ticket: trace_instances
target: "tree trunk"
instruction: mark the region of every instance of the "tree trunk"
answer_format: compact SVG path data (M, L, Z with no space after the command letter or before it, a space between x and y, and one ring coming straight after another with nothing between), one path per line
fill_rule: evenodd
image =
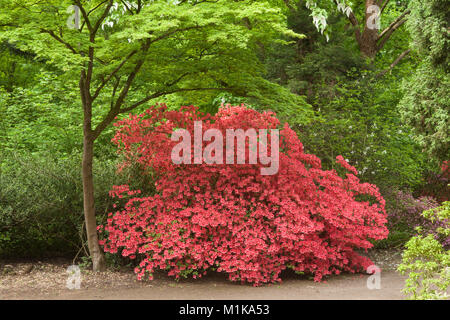
M365 5L365 16L363 30L362 34L360 38L359 45L361 54L366 57L371 59L375 58L378 51L377 45L378 31L380 31L369 24L373 23L374 17L374 13L369 11L368 8L372 6L377 4L377 0L366 0Z
M105 271L106 267L104 256L100 248L98 241L97 229L95 213L94 196L93 169L93 153L94 141L91 132L84 132L83 149L82 172L83 187L84 207L84 213L86 226L86 230L88 242L88 246L93 265L93 271Z

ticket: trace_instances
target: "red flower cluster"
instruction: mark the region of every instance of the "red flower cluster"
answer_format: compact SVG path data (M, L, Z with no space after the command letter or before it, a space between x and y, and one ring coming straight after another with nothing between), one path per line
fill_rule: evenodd
M387 237L385 202L374 185L363 183L355 176L356 170L341 157L337 158L338 162L351 172L341 177L334 171L321 170L321 162L316 156L304 153L302 144L293 130L286 125L280 129L279 172L274 175L260 175L261 164L186 164L174 165L171 160L171 151L175 143L170 138L174 128L184 128L193 133L194 121L203 120L203 131L212 128L221 129L225 135L225 129L276 129L281 125L273 113L262 113L239 106L225 106L214 116L203 116L193 107L184 107L177 111L168 111L164 105L158 105L137 116L132 116L115 124L119 128L113 140L126 160L123 166L138 162L145 168L144 173L155 175L158 194L151 196L145 196L127 186L115 186L111 192L114 197L125 197L126 204L121 210L109 214L108 223L100 228L106 231L106 239L101 241L105 251L115 253L121 250L122 255L141 260L135 271L140 279L146 275L151 279L154 269L168 270L170 275L177 277L191 275L196 279L210 269L228 273L230 279L257 284L280 281L280 272L288 267L298 272L313 274L318 282L323 276L344 271L357 272L372 264L370 260L357 254L353 249L373 247L369 239L382 239Z

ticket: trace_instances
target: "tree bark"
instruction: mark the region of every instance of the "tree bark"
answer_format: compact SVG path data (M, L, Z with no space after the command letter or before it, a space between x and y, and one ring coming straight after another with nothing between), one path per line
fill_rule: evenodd
M84 215L85 219L88 244L89 251L93 265L93 271L106 271L106 265L103 253L100 248L98 240L95 211L93 171L94 143L95 139L93 130L92 129L92 99L89 88L89 79L84 71L82 71L79 85L84 114L83 123L83 148L82 171Z
M372 17L373 13L368 13L368 8L373 5L377 5L376 0L366 0L365 5L365 16L363 30L360 40L359 44L360 50L363 56L373 59L378 52L377 48L378 30L377 28L371 29L368 24L369 19Z
M89 250L93 265L93 271L105 271L106 267L104 256L99 245L96 224L94 193L93 170L93 160L94 140L91 134L85 132L83 142L82 176L83 182L84 213L86 225L86 230Z
M389 1L390 0L365 0L365 14L364 19L360 24L353 12L350 13L348 18L355 31L355 37L359 47L362 56L373 60L378 52L381 50L394 31L400 27L406 20L406 16L411 12L407 10L401 15L387 28L383 32L379 33L379 29L373 25L375 14L375 10L367 10L372 6L377 6L379 9L379 16L382 13Z

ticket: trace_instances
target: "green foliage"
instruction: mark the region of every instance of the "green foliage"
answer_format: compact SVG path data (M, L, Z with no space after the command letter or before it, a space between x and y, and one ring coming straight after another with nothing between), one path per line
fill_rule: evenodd
M427 155L423 154L419 144L411 138L411 129L401 121L397 105L403 94L400 85L402 78L410 72L414 65L414 59L404 61L384 77L378 77L379 72L384 69L408 46L408 33L402 29L394 35L374 61L370 64L362 58L354 38L353 30L348 27L347 17L339 13L330 14L328 19L331 36L328 41L315 31L309 11L299 4L288 16L288 25L297 33L305 34L306 38L283 46L276 44L269 47L266 59L269 80L276 82L288 88L291 92L306 96L306 102L311 105L315 111L308 124L293 124L308 152L316 154L321 158L325 168L333 168L336 155L341 154L347 159L361 172L362 179L374 183L384 191L394 187L416 189L422 184L423 174L427 169L431 171L437 168ZM357 12L363 12L364 3L360 1L356 4ZM398 14L395 6L386 10L394 17Z
M2 116L0 123L3 129L0 139L0 147L5 151L23 150L34 154L45 151L50 151L64 155L68 155L75 150L81 150L81 124L82 114L79 107L80 102L76 91L72 89L76 84L72 82L60 83L54 73L43 71L36 75L35 83L25 88L17 86L10 92L0 92L0 109Z
M106 11L106 17L92 40L89 31L96 27L82 23L83 28L79 30L69 29L66 24L70 14L65 11L72 2L59 0L43 2L22 1L20 5L14 2L1 2L0 7L0 20L5 21L5 27L0 28L0 39L12 44L24 52L31 52L62 72L58 75L62 79L78 79L82 68L87 68L91 59L93 88L102 88L93 105L99 108L94 114L95 124L102 120L109 109L111 102L117 99L122 89L127 86L127 80L133 82L126 94L122 110L141 101L174 93L184 94L196 90L214 90L245 91L249 80L261 78L264 70L257 57L258 47L276 40L280 35L294 39L301 36L286 28L285 18L280 8L263 1L220 1L194 3L190 1L175 2L162 0L139 2L143 5L138 9L134 7L126 9L122 3L112 1L113 7L108 10L109 1L82 1L84 9L94 23ZM94 50L94 59L89 58L89 48ZM141 68L134 68L142 63ZM90 95L95 96L93 89Z
M7 43L0 43L0 87L4 87L6 91L12 91L15 86L25 87L31 84L33 79L34 78L29 76L39 71L40 64L32 60L32 55L17 50L11 45Z
M448 9L448 1L444 0L430 0L426 1L418 0L409 0L409 7L411 10L411 15L407 22L407 25L412 37L412 43L414 47L424 59L428 61L435 67L442 66L448 73L449 69L450 58L449 54L450 48L450 38L448 30L448 24L450 20L450 13Z
M388 190L394 186L401 188L416 188L421 184L424 171L431 166L428 158L410 136L410 129L401 123L395 106L398 101L400 93L387 78L384 82L375 79L373 73L363 72L352 77L351 73L332 87L324 85L317 90L316 107L321 116L322 120L300 129L300 137L310 152L318 154L323 161L324 167L333 168L333 160L338 154L342 154L353 165L361 172L362 179L376 184L383 190ZM390 90L384 89L391 84Z
M22 152L8 153L2 151L0 161L0 256L31 257L62 255L73 257L86 238L83 229L83 204L80 161L79 156L71 155L65 158L56 158L51 154L43 154L32 156ZM111 184L120 182L115 173L115 165L110 161L97 161L94 170L94 175L96 182L96 201L101 218L112 206L108 193Z
M410 5L412 13L407 25L412 37L414 47L423 61L414 73L404 80L404 87L405 95L399 106L403 119L413 127L417 141L429 152L443 160L448 160L450 153L450 137L449 133L450 121L450 89L449 64L450 38L448 30L448 22L450 18L448 8L448 2L444 0L434 0L425 2L418 0L411 0Z
M408 277L404 291L412 299L422 300L437 299L445 299L449 297L447 291L450 284L450 251L443 246L433 235L430 234L425 237L421 235L411 238L406 245L406 249L403 254L403 260L398 269L402 274L408 273ZM445 237L450 237L450 227L448 223L450 219L450 202L444 202L441 207L425 211L422 216L432 221L440 221L445 222L445 226L438 231Z
M424 62L409 79L404 81L404 85L405 95L399 105L402 118L413 128L416 139L427 151L435 155L444 161L449 159L450 151L450 113L449 109L450 101L450 75L441 68L434 68L430 62Z
M256 110L265 110L270 109L276 113L281 122L288 122L290 126L295 127L301 125L307 125L314 120L315 116L311 106L306 102L304 97L299 95L294 94L287 89L271 82L266 80L261 80L259 81L254 81L245 94L246 99L244 100L246 104L252 107Z
M126 9L123 1L115 1L92 40L88 31L104 13L109 1L100 0L80 1L94 24L89 27L82 16L80 30L67 28L68 8L76 2L66 0L34 1L0 1L0 255L37 255L79 251L83 217L80 170L83 113L79 87L80 72L89 68L89 49L93 48L91 95L101 88L93 103L93 128L106 118L137 64L143 62L128 91L120 112L131 112L128 108L145 100L150 104L164 100L168 105L198 105L201 111L215 113L221 103L244 104L256 110L273 109L282 122L287 121L297 132L307 151L318 155L327 169L333 168L336 155L341 154L360 171L362 180L377 184L386 196L390 189L415 189L424 184L423 173L436 171L435 157L448 161L449 149L448 5L445 0L390 1L383 14L380 27L385 28L401 13L408 2L411 11L406 28L398 28L371 64L361 58L354 35L344 12L350 4L359 22L363 21L365 2L361 0L350 2L342 0L338 10L334 0L285 1L281 0L253 1L190 1L142 0L139 10L135 3ZM99 223L104 223L104 213L111 204L106 192L113 176L115 159L110 141L114 130L109 125L96 140L95 158L96 203ZM378 247L404 244L412 233L395 227L387 240L377 243ZM137 174L140 168L132 168L119 179L135 178L141 190L153 184ZM375 76L389 65L408 47L414 50L381 79ZM145 101L134 110L140 112L147 108ZM107 255L107 260L115 266L119 263ZM151 46L143 50L148 40Z

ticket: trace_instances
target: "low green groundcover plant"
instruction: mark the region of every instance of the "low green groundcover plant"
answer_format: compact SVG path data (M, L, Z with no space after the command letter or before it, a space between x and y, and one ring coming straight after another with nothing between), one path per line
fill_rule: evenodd
M410 299L424 300L433 299L445 299L449 297L447 292L450 282L450 253L447 247L443 243L449 238L450 234L449 220L450 216L450 202L444 202L440 207L424 211L423 216L433 222L438 221L443 225L437 230L439 235L431 234L427 235L423 234L413 237L407 242L406 249L403 254L403 260L398 269L402 274L409 274L404 291L408 295ZM421 231L419 226L419 232Z

